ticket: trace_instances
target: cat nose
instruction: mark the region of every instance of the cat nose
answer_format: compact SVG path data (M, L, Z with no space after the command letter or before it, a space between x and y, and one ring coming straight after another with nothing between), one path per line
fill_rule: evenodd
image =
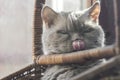
M79 40L83 40L83 37L78 34L74 34L72 37L72 41Z
M75 40L75 41L80 40L82 39L78 38L76 39Z
M77 38L72 41L83 40L83 38L82 38Z

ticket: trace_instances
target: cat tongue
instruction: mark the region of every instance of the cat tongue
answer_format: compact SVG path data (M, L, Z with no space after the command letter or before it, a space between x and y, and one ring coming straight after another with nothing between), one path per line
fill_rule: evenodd
M78 40L77 40L73 42L72 45L74 50L83 50L85 48L85 44L84 41Z

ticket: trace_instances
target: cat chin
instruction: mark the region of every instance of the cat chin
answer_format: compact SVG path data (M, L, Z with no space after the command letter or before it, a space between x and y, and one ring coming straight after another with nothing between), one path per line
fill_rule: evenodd
M74 50L72 51L58 51L60 52L54 51L47 51L49 52L45 51L44 50L44 55L48 55L55 54L61 54L65 53L76 52Z
M53 54L51 53L46 50L43 51L45 56L46 55Z
M60 50L59 52L57 51L49 51L45 50L44 53L44 55L48 55L55 54L60 54Z
M68 50L44 50L44 55L59 54L65 54L73 52L81 51L86 50L93 49L99 46L88 46L90 47L87 46L82 49L77 49L79 50L75 49L72 48ZM104 44L100 46L98 47L103 47L104 45Z
M78 50L66 51L54 52L56 51L52 52L54 51L44 52L44 55L48 55L55 54L65 54L73 52L81 51L86 50L84 49L82 50Z

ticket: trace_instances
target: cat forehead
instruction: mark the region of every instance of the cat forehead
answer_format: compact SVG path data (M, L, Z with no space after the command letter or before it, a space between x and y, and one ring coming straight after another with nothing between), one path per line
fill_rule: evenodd
M56 29L71 30L69 31L73 30L73 32L76 28L77 30L79 26L79 29L81 25L82 26L81 22L79 22L76 15L72 13L67 13L64 12L60 13L61 15L58 19L57 21L56 19L55 26L57 26Z
M69 22L68 23L75 26L76 25L77 26L81 26L81 27L85 25L93 27L93 28L97 25L99 24L95 23L91 20L86 17L88 14L86 12L87 9L83 11L75 11L67 13L61 13L64 15L64 19L65 17L67 21L65 22Z
M60 14L65 18L76 20L80 17L82 17L80 16L84 14L84 11L73 11L71 12L61 12Z
M96 27L96 23L94 23L90 20L84 17L85 16L86 16L84 13L84 11L76 11L72 12L62 12L58 14L60 14L54 25L55 26L57 26L56 29L61 29L74 30L79 29L85 26L87 27L91 27L95 28Z
M78 19L80 17L84 14L84 11L74 11L70 13L69 16L70 16L74 19Z
M60 14L63 18L64 19L72 22L76 22L76 21L80 23L84 23L84 21L88 20L87 14L88 15L86 12L86 10L82 10L84 11L79 11L65 12L61 12Z

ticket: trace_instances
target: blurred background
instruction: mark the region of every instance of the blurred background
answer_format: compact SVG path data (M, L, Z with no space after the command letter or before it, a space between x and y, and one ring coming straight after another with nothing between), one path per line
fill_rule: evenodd
M47 5L51 7L56 11L60 12L61 11L69 11L78 10L82 10L86 8L88 6L87 3L88 0L74 0L76 1L70 0L46 0L46 5Z
M35 0L0 0L0 78L1 78L18 70L26 66L31 63L33 63L32 58L32 32L33 32L32 30L34 18L34 8ZM86 8L90 5L90 2L87 0L51 0L46 0L46 5L50 6L52 8L56 11L65 11L78 10L82 10Z
M22 68L31 63L32 63L32 30L33 22L34 4L34 0L0 0L0 78L5 76Z

